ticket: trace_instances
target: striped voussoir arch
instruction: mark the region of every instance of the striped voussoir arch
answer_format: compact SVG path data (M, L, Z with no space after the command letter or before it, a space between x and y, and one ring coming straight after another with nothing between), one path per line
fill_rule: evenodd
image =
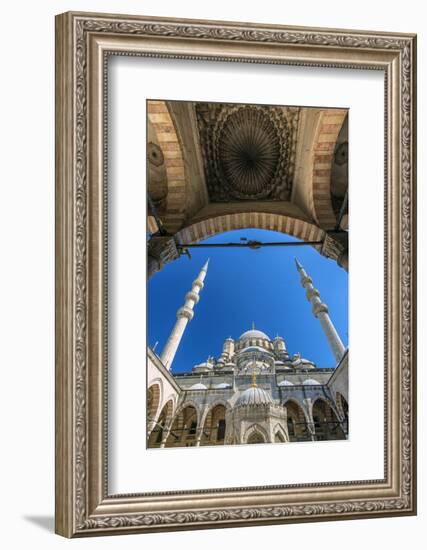
M179 230L175 236L177 242L184 244L196 243L200 241L218 234L229 231L238 229L253 228L271 230L288 234L305 241L319 241L324 239L325 232L315 225L302 220L288 216L277 214L258 212L253 212L249 213L240 213L221 215L197 222L190 225Z
M179 139L172 119L165 101L149 100L147 106L148 117L155 130L158 142L164 157L168 185L167 204L166 214L162 217L162 221L168 231L172 233L182 226L185 216L184 208L185 204L186 187L185 164ZM154 219L150 216L148 222L148 228L150 232L155 232L157 229Z
M347 114L346 110L333 109L335 110L326 110L321 113L321 117L318 125L316 137L314 141L313 156L312 185L312 189L313 211L319 226L326 230L335 228L337 220L332 206L331 195L331 174L336 142L343 123Z

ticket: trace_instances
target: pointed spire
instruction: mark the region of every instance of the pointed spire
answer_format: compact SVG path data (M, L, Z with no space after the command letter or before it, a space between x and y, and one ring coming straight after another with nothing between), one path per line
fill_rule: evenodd
M210 259L209 257L203 266L201 270L207 272Z
M253 320L252 323L252 330L255 330L255 324Z
M303 270L303 266L302 265L299 261L298 258L295 257L294 259L298 270L300 271Z

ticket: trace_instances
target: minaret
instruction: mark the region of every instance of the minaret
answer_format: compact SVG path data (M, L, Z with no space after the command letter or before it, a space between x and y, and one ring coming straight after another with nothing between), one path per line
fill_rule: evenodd
M228 337L225 341L223 345L223 350L219 359L219 363L224 363L229 362L234 354L234 340L230 337Z
M192 284L192 288L186 295L184 304L177 312L177 320L173 329L168 339L160 357L163 363L168 370L170 369L185 329L188 323L194 317L194 307L200 299L199 294L204 285L204 280L206 276L209 262L209 259L208 259L196 279Z
M312 283L312 279L308 276L300 262L295 258L296 265L301 278L301 284L306 290L306 295L308 300L312 305L314 315L318 318L332 350L337 362L340 361L345 351L345 348L328 314L328 306L321 302L319 290L315 289Z

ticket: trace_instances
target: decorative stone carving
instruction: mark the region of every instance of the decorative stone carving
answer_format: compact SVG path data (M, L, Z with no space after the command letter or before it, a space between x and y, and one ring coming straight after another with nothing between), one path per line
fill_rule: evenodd
M159 144L154 126L148 121L147 128L147 138L148 140L146 152L147 156L147 183L149 196L158 210L163 211L166 205L166 199L168 192L168 181L165 161L163 152Z
M147 266L148 278L150 278L154 272L158 271L167 263L178 258L180 254L177 248L174 238L168 235L153 234L149 241L147 248Z
M326 233L320 251L321 254L327 257L337 261L338 265L348 271L349 266L348 261L348 235L346 232L342 232L339 234L332 236Z

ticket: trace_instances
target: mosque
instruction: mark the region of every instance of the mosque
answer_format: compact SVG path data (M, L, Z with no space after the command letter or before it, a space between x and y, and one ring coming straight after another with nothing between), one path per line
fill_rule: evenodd
M221 355L216 358L211 356L185 373L172 373L172 365L186 327L193 317L208 271L209 259L202 268L185 297L185 304L178 309L176 323L160 355L148 346L147 377L147 447L152 448L295 442L348 439L348 351L343 344L330 318L327 305L322 302L319 292L297 259L296 265L302 286L311 305L313 314L319 321L335 358L336 368L318 368L312 360L303 358L300 353L289 354L284 337L277 336L273 339L254 326L235 339L229 337L225 339Z

